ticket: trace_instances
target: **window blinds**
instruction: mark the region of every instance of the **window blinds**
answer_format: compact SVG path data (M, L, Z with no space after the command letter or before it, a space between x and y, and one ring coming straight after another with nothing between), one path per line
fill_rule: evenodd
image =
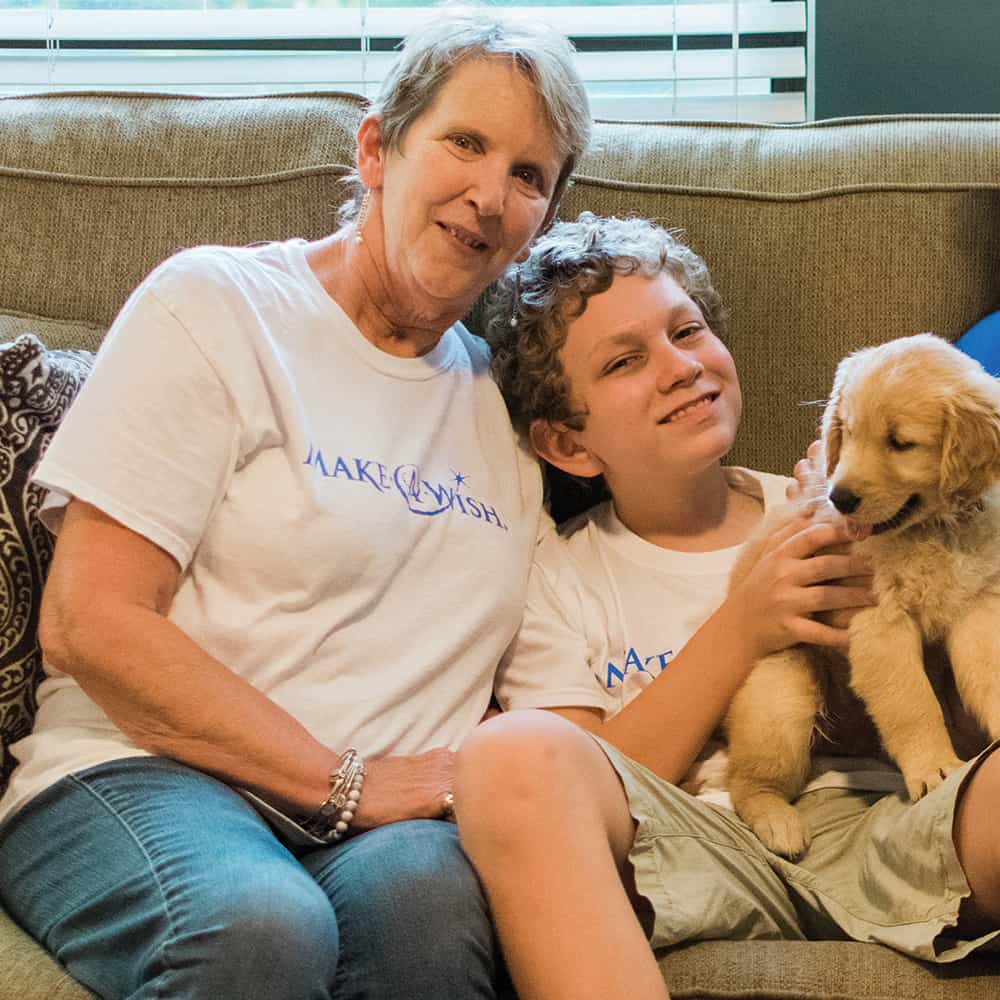
M132 89L221 94L338 89L370 94L377 85L404 33L434 10L419 0L202 0L0 0L0 93L81 89ZM495 4L550 22L573 39L596 117L631 119L703 118L791 122L807 119L807 3L794 0L665 0L643 3L602 0L543 4L525 0Z

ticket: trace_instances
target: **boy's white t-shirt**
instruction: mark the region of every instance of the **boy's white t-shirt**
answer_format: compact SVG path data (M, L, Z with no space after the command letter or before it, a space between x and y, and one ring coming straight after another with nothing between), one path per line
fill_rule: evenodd
M524 620L497 673L497 697L503 709L577 707L597 708L605 719L611 718L658 677L725 598L730 572L743 546L705 552L682 552L658 547L630 531L618 518L609 500L561 527L547 533L538 546L529 582ZM903 787L897 771L871 758L823 758L818 758L809 788L837 786L893 791ZM766 512L785 503L788 478L732 467L724 470L731 487L760 501ZM704 797L729 806L727 792L705 791Z
M320 284L306 261L304 240L252 248L200 248L180 253L155 270L129 299L102 346L96 367L37 469L36 481L61 495L81 498L157 544L176 559L182 573L169 617L202 647L291 713L322 742L337 750L353 744L365 755L408 754L456 744L476 725L488 705L497 664L519 625L533 548L543 520L538 462L519 444L489 370L488 349L459 324L448 330L430 353L417 359L392 357L367 341ZM51 670L41 686L34 732L11 749L20 762L0 807L4 816L62 776L105 761L141 753L72 679ZM48 504L45 515L57 530L63 506Z

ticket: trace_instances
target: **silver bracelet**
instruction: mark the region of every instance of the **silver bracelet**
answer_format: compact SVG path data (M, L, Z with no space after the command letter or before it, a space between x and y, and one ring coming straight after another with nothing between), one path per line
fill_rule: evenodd
M339 756L337 766L330 772L330 790L328 796L315 813L301 824L308 833L328 843L336 843L345 836L356 813L366 772L364 762L356 749L348 748Z

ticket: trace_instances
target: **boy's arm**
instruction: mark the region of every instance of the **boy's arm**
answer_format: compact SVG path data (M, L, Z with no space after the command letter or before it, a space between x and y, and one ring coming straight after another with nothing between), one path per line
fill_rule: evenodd
M499 665L495 681L495 696L503 711L543 708L579 712L581 721L590 717L599 722L614 706L614 700L605 693L598 677L600 665L607 660L607 615L599 597L587 581L588 569L567 553L567 540L552 531L537 546L529 577L521 625Z
M672 783L679 783L717 727L731 700L756 661L748 637L749 633L727 602L714 613L691 638L663 672L617 714L606 720L598 709L578 707L558 707L551 710L613 744L629 756Z
M847 640L846 629L825 625L811 617L818 611L870 604L868 589L827 583L859 573L856 557L816 552L844 540L842 527L797 519L777 530L767 544L752 571L692 637L665 671L619 712L605 721L599 709L577 705L546 706L603 738L669 781L679 782L718 725L730 701L758 658L801 641L844 646Z

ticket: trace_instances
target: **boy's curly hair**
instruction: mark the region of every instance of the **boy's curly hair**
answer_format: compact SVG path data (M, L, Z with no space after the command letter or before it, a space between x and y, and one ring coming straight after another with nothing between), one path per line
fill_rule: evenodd
M572 409L569 384L558 356L565 342L569 323L584 313L589 297L607 291L615 276L638 274L654 276L666 270L699 307L708 325L720 338L725 336L726 314L703 259L666 229L640 218L599 217L584 211L576 222L557 223L533 245L527 262L511 266L495 288L486 310L486 337L493 351L493 373L507 404L515 428L525 433L534 419L565 423L578 431L584 427L586 413Z

